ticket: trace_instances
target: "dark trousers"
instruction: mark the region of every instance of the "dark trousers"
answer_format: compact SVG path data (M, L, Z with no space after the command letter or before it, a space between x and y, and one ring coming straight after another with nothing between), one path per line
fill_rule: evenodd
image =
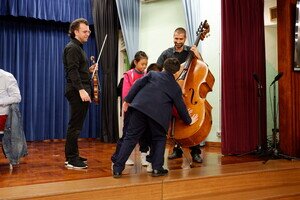
M122 137L118 140L116 145L116 149L114 153L111 158L111 160L114 164L117 158L118 154L119 153L125 137L126 135L126 131L129 124L131 112L131 108L129 108L124 114L123 126L122 133L123 131Z
M116 160L118 154L120 150L123 143L124 139L126 135L127 129L128 128L131 116L132 108L128 107L130 108L124 114L123 127L122 131L123 131L122 137L118 140L116 145L116 149L114 153L111 158L111 161L114 163ZM147 134L142 134L142 135L139 141L140 149L140 151L146 153L149 149L150 144L149 143L151 142L146 135Z
M67 132L66 138L65 149L65 154L66 160L70 160L75 159L79 156L78 145L78 139L83 126L84 121L89 107L89 102L83 102L81 99L78 91L71 91L66 94L66 97L69 103L70 111L70 115Z
M132 109L131 114L130 121L128 126L127 131L120 149L113 167L114 172L122 172L125 167L125 163L138 142L142 135L147 133L146 130L148 127L151 131L151 135L152 141L151 149L152 159L151 157L152 164L152 168L158 170L162 169L164 161L164 154L166 142L166 133L162 126L152 119L138 110Z

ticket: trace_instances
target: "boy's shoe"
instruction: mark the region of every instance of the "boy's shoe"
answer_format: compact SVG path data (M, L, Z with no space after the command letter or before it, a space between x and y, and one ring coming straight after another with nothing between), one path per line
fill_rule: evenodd
M145 153L142 152L141 155L141 162L142 166L146 167L147 166L149 165L149 162L146 161L146 156L149 154Z
M130 158L129 157L125 164L128 165L134 165L134 161Z
M193 162L200 163L204 162L203 161L203 160L200 155L201 154L191 154Z
M121 178L122 177L122 173L120 172L113 172L113 178Z
M79 161L80 160L86 164L87 164L87 158L81 157L79 157ZM69 164L68 163L67 159L65 162L65 165Z
M171 153L168 157L168 159L173 160L171 159L181 158L183 153L181 149L179 150L173 150L172 155Z
M168 174L168 170L167 169L163 169L163 168L159 170L153 170L152 173L152 177L164 176Z
M146 170L148 173L152 173L153 169L152 170L152 165L153 164L149 163L146 169Z
M86 169L88 167L87 164L86 164L78 158L79 159L70 160L66 166L66 167L70 168L79 169Z

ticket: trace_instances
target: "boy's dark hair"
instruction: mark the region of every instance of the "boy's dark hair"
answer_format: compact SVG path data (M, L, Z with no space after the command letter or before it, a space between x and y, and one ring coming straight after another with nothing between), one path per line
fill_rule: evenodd
M172 73L173 74L175 74L178 70L179 72L180 67L180 63L178 59L176 58L169 58L165 60L163 65L165 70Z
M150 64L147 68L146 74L147 73L150 71L160 71L158 72L162 71L162 67L160 66L156 63L151 63L153 64Z
M89 26L88 21L86 19L82 18L79 18L77 19L72 22L71 23L69 27L69 31L68 33L71 38L75 38L75 34L74 32L79 29L81 23L85 24L85 25Z

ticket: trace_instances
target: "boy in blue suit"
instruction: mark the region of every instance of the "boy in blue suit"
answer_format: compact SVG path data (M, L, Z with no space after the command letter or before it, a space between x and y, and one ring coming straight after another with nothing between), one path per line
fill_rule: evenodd
M151 159L153 171L152 172L152 176L162 176L167 174L169 171L163 168L164 158L164 153L166 142L166 136L172 115L172 107L175 106L179 115L187 125L195 123L198 119L197 115L190 116L182 97L182 92L173 75L180 69L180 64L177 58L169 58L164 63L164 72L156 72L152 71L142 78L136 81L125 98L124 100L123 107L124 112L131 112L131 117L123 144L117 157L116 161L113 166L113 177L118 178L122 176L122 172L125 167L125 163L143 133L145 133L147 128L150 128L152 143L151 153L152 157Z

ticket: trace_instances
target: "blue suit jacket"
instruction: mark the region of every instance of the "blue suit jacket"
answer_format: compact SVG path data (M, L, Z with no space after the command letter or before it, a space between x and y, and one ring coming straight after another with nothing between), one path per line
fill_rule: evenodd
M172 114L172 108L174 104L178 113L181 118L185 123L190 124L191 120L185 104L182 97L182 92L180 87L171 73L166 71L160 72L150 71L147 75L140 79L136 81L131 88L128 94L125 98L126 102L130 103L130 106L136 109L150 117L161 125L167 133Z

